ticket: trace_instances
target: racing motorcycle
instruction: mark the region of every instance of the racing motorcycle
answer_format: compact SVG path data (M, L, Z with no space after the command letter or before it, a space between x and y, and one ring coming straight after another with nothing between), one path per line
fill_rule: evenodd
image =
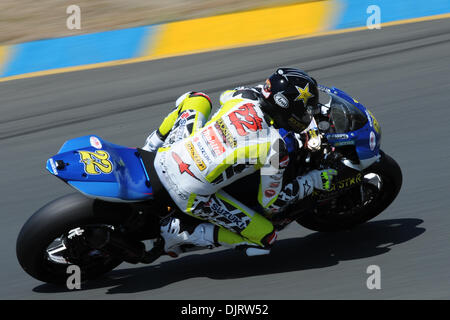
M22 228L17 239L16 250L19 263L26 272L40 281L52 283L66 283L67 269L71 264L80 267L83 280L92 279L110 271L123 262L134 263L151 263L164 254L160 230L161 221L176 214L186 219L195 219L183 214L167 199L159 199L153 192L160 187L153 165L154 154L138 148L130 148L108 142L94 135L71 139L62 145L58 153L47 160L46 168L51 173L78 191L51 201L32 215ZM291 206L281 213L269 217L277 230L281 230L294 221L309 229L322 232L348 230L373 218L382 212L394 201L402 186L402 172L397 162L380 149L381 133L380 125L371 112L360 103L339 89L320 86L321 96L327 100L314 111L321 138L321 147L319 151L293 150L290 157L296 164L286 173L296 177L312 169L335 168L339 174L328 191L315 190L311 196ZM246 177L225 188L227 192L250 206L249 199L257 199L258 173ZM183 245L184 252L202 249L189 245ZM153 240L153 249L146 250L145 240Z

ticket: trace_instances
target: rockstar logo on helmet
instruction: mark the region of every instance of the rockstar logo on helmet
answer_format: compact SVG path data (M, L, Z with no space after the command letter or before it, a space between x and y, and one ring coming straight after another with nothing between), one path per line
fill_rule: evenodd
M303 88L295 86L299 93L299 94L295 99L295 101L303 100L305 107L307 104L308 100L314 96L313 94L309 92L309 83Z

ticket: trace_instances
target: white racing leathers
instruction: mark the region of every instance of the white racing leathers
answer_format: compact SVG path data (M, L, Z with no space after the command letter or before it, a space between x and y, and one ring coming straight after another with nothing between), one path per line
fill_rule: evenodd
M258 170L261 172L260 190L258 199L263 207L267 207L274 202L282 187L283 171L288 162L288 158L283 140L278 131L267 123L257 101L241 98L235 98L227 101L208 123L191 132L177 133L178 128L175 126L169 136L176 135L183 138L164 144L158 150L155 160L155 168L162 183L178 207L184 212L241 235L240 239L224 233L216 235L216 242L233 244L248 242L264 247L271 244L275 239L276 234L272 225L266 218L230 196L221 189L235 181ZM196 110L188 110L192 114ZM185 131L189 126L183 126Z
M264 215L281 210L290 203L312 192L312 185L307 189L296 180L283 187L283 174L289 160L285 144L277 129L267 122L257 99L234 91L226 97L221 97L222 106L205 125L188 125L178 126L180 117L197 121L195 106L180 113L172 129L164 139L164 144L158 149L154 165L160 180L180 210L190 215L212 223L216 226L211 242L232 245L247 245L268 248L276 240L276 233L272 224ZM260 174L258 201L262 209L259 213L227 194L222 189L235 181L258 170Z

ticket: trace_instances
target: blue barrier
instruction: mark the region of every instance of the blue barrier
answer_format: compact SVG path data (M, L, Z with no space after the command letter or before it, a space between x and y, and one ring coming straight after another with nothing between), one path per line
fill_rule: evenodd
M53 39L34 41L16 45L11 48L13 58L5 68L2 75L3 77L46 70L105 62L117 60L133 58L139 55L147 43L154 35L154 28L150 26L141 27L103 32L69 37Z
M53 71L57 73L67 71L65 68L99 64L114 61L132 59L140 57L155 58L155 47L164 41L164 31L170 24L164 24L109 31L69 37L34 41L16 45L0 47L0 81L19 78L24 74L41 74L46 71ZM382 23L448 14L450 13L450 0L326 0L321 3L329 9L331 17L324 16L319 19L328 19L334 22L323 31L363 27L367 25L367 19L373 14L366 11L370 5L377 5L380 9ZM198 41L198 46L202 48L204 39L194 33L189 41ZM218 24L211 24L210 32L221 32L216 29ZM183 24L195 24L200 18L183 22ZM179 55L187 53L180 48L175 54ZM251 44L252 39L249 35L247 43ZM215 46L222 47L220 41ZM316 31L311 31L312 37ZM277 41L271 37L271 41ZM204 27L209 30L208 25ZM216 48L205 48L212 50ZM224 46L228 45L224 42Z
M367 8L372 5L377 5L381 11L381 23L410 19L441 14L450 13L450 0L365 0L337 0L341 9L339 16L335 19L336 23L333 29L343 29L366 26L367 18L371 15L367 12Z

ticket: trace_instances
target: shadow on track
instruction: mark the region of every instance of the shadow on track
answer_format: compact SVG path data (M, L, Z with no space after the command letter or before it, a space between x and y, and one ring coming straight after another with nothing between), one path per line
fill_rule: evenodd
M424 222L419 219L395 219L370 222L350 231L334 233L313 233L301 238L296 238L280 240L276 243L270 255L249 258L234 250L224 250L216 252L201 254L193 254L173 260L154 265L112 271L103 277L83 284L81 290L89 290L101 288L108 288L108 294L141 292L159 288L188 279L200 277L207 277L213 279L232 279L328 267L336 265L341 261L359 259L375 256L389 252L393 246L410 240L425 232L425 228L418 226ZM66 288L48 284L43 284L32 290L41 293L68 292Z

